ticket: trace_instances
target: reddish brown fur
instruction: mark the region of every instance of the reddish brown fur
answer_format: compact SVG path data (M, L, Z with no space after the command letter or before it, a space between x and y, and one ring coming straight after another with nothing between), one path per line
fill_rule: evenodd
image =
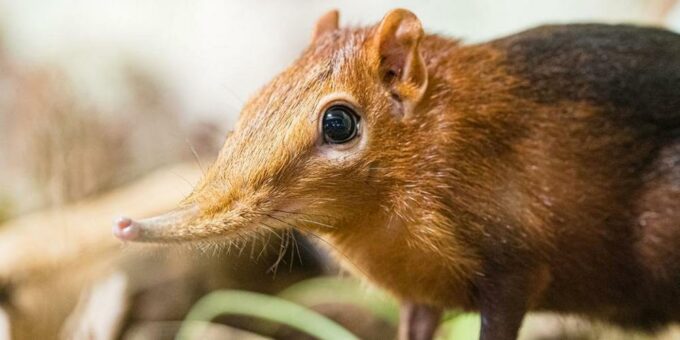
M316 34L313 43L294 64L249 101L237 126L212 168L186 204L200 206L200 215L155 240L200 239L242 232L261 224L273 228L295 227L326 237L350 268L405 301L437 308L461 307L482 310L484 338L513 338L525 309L546 309L584 314L628 325L649 327L680 319L680 195L679 138L680 103L674 93L680 86L680 37L657 30L626 27L586 26L546 27L485 44L467 45L431 34L418 39L419 24L408 21L410 35L395 48L419 48L426 74L425 93L418 93L420 59L410 62L412 70L392 72L384 61L378 27L332 29ZM318 122L323 96L345 92L363 117L365 146L341 159L329 159L319 141ZM652 58L640 52L656 48L656 60L667 69L665 75L643 67ZM630 102L628 91L637 90L638 101ZM401 11L399 20L413 20ZM632 47L616 47L624 40ZM564 46L572 46L572 50L557 52Z

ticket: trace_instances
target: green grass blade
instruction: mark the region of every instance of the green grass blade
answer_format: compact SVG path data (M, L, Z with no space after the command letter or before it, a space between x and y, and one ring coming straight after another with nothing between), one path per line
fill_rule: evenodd
M227 314L235 314L256 317L284 324L302 331L319 338L333 340L353 340L358 338L354 335L333 321L311 310L281 298L250 292L234 290L227 290L213 292L200 299L190 310L177 335L177 340L191 340L202 329L202 324L194 321L209 321L220 315Z
M473 340L479 338L480 328L480 318L479 314L473 313L462 313L453 317L447 318L440 326L440 332L439 340Z
M364 308L384 320L392 324L398 323L398 306L395 301L382 291L376 290L367 290L358 280L349 278L325 277L318 277L299 282L281 291L278 296L288 300L308 306L327 303L343 303L355 305Z

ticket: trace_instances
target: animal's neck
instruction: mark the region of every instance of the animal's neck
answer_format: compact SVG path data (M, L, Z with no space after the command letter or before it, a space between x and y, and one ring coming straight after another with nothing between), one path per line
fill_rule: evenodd
M463 255L452 254L455 241L448 240L442 235L434 235L438 233L431 226L410 224L394 214L382 213L365 219L363 223L358 223L353 227L328 236L338 258L349 270L390 291L403 299L437 305L443 304L464 306L469 303L465 294L469 280L467 275L474 272L472 265Z

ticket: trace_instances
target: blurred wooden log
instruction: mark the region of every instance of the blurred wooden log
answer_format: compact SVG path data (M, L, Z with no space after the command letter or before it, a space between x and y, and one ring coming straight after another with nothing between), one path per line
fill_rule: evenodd
M189 164L182 164L159 170L133 184L116 190L89 201L47 211L34 213L9 221L0 227L0 281L15 283L45 275L57 270L88 260L86 256L119 250L122 244L111 236L111 226L114 217L123 213L136 217L150 216L172 208L190 191L201 174L197 166Z
M66 317L75 306L83 291L99 279L123 268L127 276L135 278L131 281L130 294L172 277L181 277L190 271L191 265L159 252L153 253L138 247L124 246L111 235L112 220L117 214L125 213L134 216L148 216L173 208L191 189L200 174L199 167L189 164L181 164L159 170L129 185L87 201L51 210L34 213L9 221L0 227L0 289L6 289L7 300L5 309L8 313L13 337L17 339L54 338L59 332ZM81 328L86 320L77 320ZM156 269L150 271L144 265ZM146 269L147 276L141 273Z
M66 321L61 333L62 339L79 340L87 340L91 339L104 340L112 340L116 338L120 330L129 307L130 300L128 292L128 283L129 279L123 272L116 272L99 281L89 290L82 295L73 311Z
M190 191L201 172L197 166L184 164L159 170L136 182L91 200L54 210L27 215L0 226L0 294L4 288L5 302L0 301L0 308L8 313L13 339L39 339L54 338L61 332L61 338L72 339L88 333L106 334L103 338L124 336L128 328L138 322L157 321L179 321L198 298L215 289L238 288L264 292L274 292L293 282L320 273L319 264L313 256L301 255L305 260L304 265L292 264L289 271L277 274L275 281L267 270L276 260L280 248L277 237L272 237L269 247L272 251L250 251L250 244L243 257L238 250L230 255L225 247L216 246L200 251L195 248L157 247L150 245L124 245L111 235L112 218L122 213L135 217L145 217L171 209ZM108 290L95 288L115 273L122 273L126 281L125 294L113 294ZM118 322L119 314L108 314L103 310L110 307L125 315L123 325ZM101 311L88 304L92 301L105 301ZM249 253L259 254L259 259L248 257ZM255 247L262 247L262 243L251 243ZM65 318L70 315L68 323L64 328ZM82 308L75 308L78 302Z
M0 339L10 339L11 337L11 332L10 325L9 316L6 311L0 308Z

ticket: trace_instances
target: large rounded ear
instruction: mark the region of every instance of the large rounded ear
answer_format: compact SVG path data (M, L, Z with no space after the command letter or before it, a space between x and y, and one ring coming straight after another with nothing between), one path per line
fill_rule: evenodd
M391 92L392 98L399 104L401 116L408 115L422 98L427 88L428 78L427 70L419 48L420 42L424 34L421 23L414 13L404 9L396 9L387 13L379 25L373 39L374 48L378 62L378 71L380 79L387 90Z
M316 40L321 36L325 34L339 29L339 10L331 10L319 18L316 23L313 31L312 38L312 43Z

